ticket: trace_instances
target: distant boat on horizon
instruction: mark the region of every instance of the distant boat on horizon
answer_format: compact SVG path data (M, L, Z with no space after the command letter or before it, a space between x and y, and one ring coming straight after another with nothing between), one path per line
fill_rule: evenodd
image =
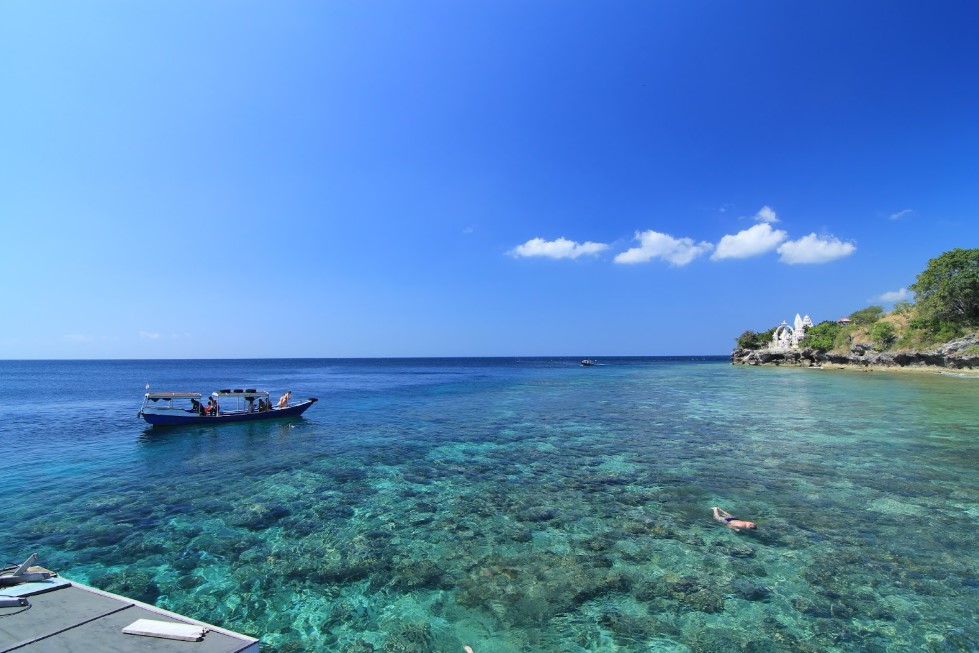
M581 366L586 367L593 366L595 363L595 361L591 359L583 359L581 362Z

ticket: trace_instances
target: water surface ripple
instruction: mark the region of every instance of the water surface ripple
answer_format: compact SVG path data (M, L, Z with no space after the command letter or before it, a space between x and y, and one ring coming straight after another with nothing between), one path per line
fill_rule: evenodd
M732 367L723 360L610 359L588 369L569 359L404 360L323 360L0 362L0 467L6 491L0 552L11 563L37 550L43 563L68 577L262 638L264 651L452 652L468 644L478 653L613 651L979 651L976 527L979 522L979 380L945 376ZM258 387L322 400L300 420L151 430L135 417L145 382L157 390L209 391L225 387ZM738 534L709 519L713 504L760 524L756 533Z

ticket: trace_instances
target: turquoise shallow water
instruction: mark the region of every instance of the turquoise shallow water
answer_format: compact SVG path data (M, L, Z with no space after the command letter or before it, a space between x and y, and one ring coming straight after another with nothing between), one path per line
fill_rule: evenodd
M19 561L32 551L63 575L262 638L265 651L460 651L466 643L478 653L548 651L979 651L976 527L979 521L979 379L946 376L744 368L713 360L613 359L590 369L559 359L475 360L0 362L0 469L7 492L0 518L3 560ZM159 389L208 391L222 387L258 387L322 399L303 419L202 428L148 429L135 416L146 382ZM760 524L757 532L739 535L710 520L712 504Z

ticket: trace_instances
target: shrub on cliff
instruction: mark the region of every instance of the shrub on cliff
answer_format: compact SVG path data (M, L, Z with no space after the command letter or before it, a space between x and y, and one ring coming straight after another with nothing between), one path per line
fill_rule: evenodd
M737 339L737 349L753 350L762 349L769 345L774 329L760 333L748 330L742 333Z
M824 321L806 330L806 334L800 342L800 346L804 348L810 348L824 351L828 351L834 348L834 344L837 336L844 327L836 322L828 321Z
M874 324L869 332L872 339L875 351L884 351L890 347L895 341L897 337L896 329L892 323L882 321Z
M909 325L910 340L920 346L927 346L944 343L962 337L967 331L965 326L951 321L943 320L938 320L924 316L920 316L910 320Z

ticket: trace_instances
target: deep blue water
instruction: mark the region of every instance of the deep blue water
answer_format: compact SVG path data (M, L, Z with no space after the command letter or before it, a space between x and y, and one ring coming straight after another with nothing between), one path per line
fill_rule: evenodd
M0 516L0 556L15 563L37 550L44 565L72 578L262 638L265 651L460 651L466 643L478 653L548 651L979 651L977 528L979 516L979 379L944 375L732 367L720 359L608 359L589 369L572 359L487 359L0 362L0 466L6 498ZM227 387L254 387L321 400L298 420L150 430L136 415L147 382L154 390L209 391ZM713 504L760 525L754 533L737 534L709 518Z

